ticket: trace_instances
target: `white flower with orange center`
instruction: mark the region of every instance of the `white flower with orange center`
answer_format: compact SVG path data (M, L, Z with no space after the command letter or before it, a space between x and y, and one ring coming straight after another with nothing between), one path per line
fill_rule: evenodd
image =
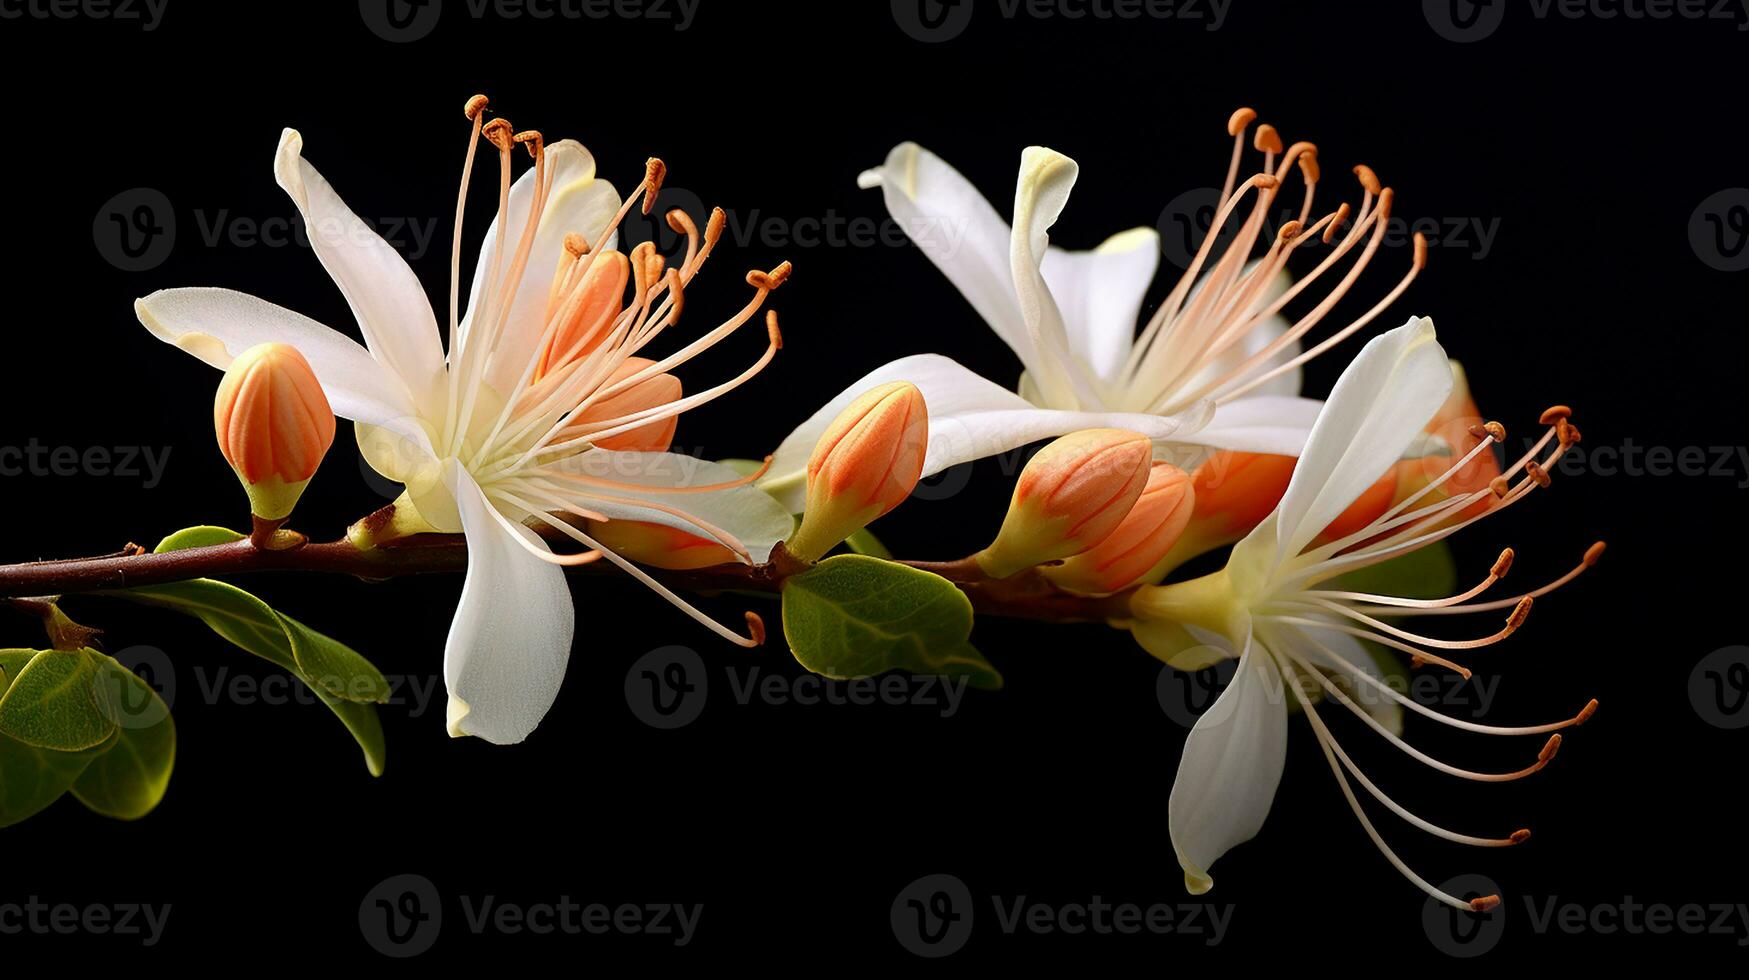
M748 638L710 620L579 527L615 521L661 525L712 543L743 562L761 562L794 528L790 512L728 467L666 452L679 414L724 395L764 368L781 344L774 312L766 314L766 351L738 377L688 396L671 372L752 321L789 268L747 274L754 295L731 318L659 355L652 345L676 327L687 286L711 254L724 225L718 210L702 233L684 212L669 212L667 220L689 242L683 259L671 267L648 245L617 252L617 226L634 205L650 212L665 170L653 159L633 194L623 202L610 184L596 177L593 156L574 140L546 147L539 132L516 132L502 117L486 121L486 99L477 95L465 108L471 126L456 213L448 305L447 350L427 295L402 257L352 212L303 156L301 135L287 129L278 149L274 175L301 211L316 255L345 295L366 345L295 313L244 293L215 288L169 289L138 300L135 311L153 334L222 369L259 342L288 343L308 360L336 414L355 421L360 449L375 470L406 485L389 525L356 528L358 542L423 530L466 534L470 565L444 655L449 731L504 743L520 741L536 726L558 693L576 623L563 567L607 557L725 637L746 646L762 640L762 626L750 612ZM466 316L459 316L461 218L479 142L485 140L499 155L498 212L475 265ZM556 554L537 529L578 542L583 551ZM520 143L534 165L513 181L513 154Z
M1567 720L1526 727L1489 726L1445 716L1396 691L1380 674L1362 639L1407 653L1415 666L1432 665L1470 674L1443 655L1497 644L1521 625L1535 599L1567 583L1596 561L1603 545L1593 545L1579 565L1552 583L1516 597L1479 602L1513 562L1509 548L1478 585L1448 598L1424 600L1348 591L1329 581L1337 576L1414 552L1521 501L1550 482L1550 467L1579 436L1560 406L1545 415L1548 432L1488 485L1470 492L1438 493L1505 435L1496 423L1477 427L1478 444L1446 471L1359 528L1334 540L1320 540L1326 528L1397 461L1453 390L1452 370L1428 320L1421 318L1371 340L1343 374L1325 404L1282 499L1271 514L1235 546L1224 570L1185 582L1139 589L1131 599L1132 631L1146 649L1176 667L1196 670L1224 657L1239 660L1234 679L1194 726L1186 742L1169 805L1170 835L1190 891L1201 894L1213 885L1208 869L1225 851L1257 834L1271 805L1285 757L1289 694L1302 706L1348 802L1369 836L1391 863L1425 893L1454 907L1484 909L1498 901L1496 895L1467 900L1445 893L1412 871L1391 850L1358 803L1350 778L1395 815L1438 838L1489 848L1521 843L1528 831L1486 838L1448 830L1400 806L1361 771L1321 719L1312 695L1328 696L1411 757L1445 774L1486 783L1520 779L1546 766L1560 744L1559 730L1587 721L1597 702ZM1401 708L1462 731L1503 736L1548 736L1533 765L1505 773L1477 772L1440 761L1411 746L1400 736ZM1387 619L1507 612L1505 626L1480 638L1448 639L1410 631Z
M882 166L862 174L862 186L881 188L890 213L1019 359L1023 372L1014 391L984 378L946 357L929 353L895 360L858 380L795 430L779 447L763 487L797 507L807 454L830 422L859 392L895 379L915 383L931 408L930 447L924 474L1080 429L1109 427L1137 431L1155 441L1158 455L1188 469L1216 448L1297 456L1318 411L1318 402L1297 397L1300 366L1365 327L1404 291L1425 262L1425 240L1417 234L1411 268L1380 301L1306 350L1300 343L1344 296L1376 255L1386 232L1394 194L1365 166L1355 168L1364 192L1357 210L1346 203L1313 219L1313 200L1320 176L1315 145L1303 141L1285 147L1273 126L1259 125L1251 143L1263 158L1261 170L1239 181L1254 111L1241 108L1227 123L1234 149L1211 227L1177 284L1137 335L1137 316L1160 262L1160 236L1150 227L1121 232L1090 252L1067 251L1050 245L1048 232L1066 205L1079 171L1075 161L1049 148L1030 146L1022 153L1011 228L967 180L942 159L912 142L895 146ZM1302 246L1321 241L1326 253L1305 277L1291 283L1285 266ZM1296 175L1303 187L1295 217L1272 229ZM1303 299L1313 305L1291 323L1281 315L1289 303Z

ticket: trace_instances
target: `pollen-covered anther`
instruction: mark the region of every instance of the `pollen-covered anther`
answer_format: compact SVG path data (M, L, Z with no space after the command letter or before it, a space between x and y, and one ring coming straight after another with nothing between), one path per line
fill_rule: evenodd
M1501 904L1500 895L1495 894L1480 897L1470 901L1470 909L1475 912L1489 912Z
M1374 171L1368 166L1364 164L1358 164L1352 170L1366 192L1375 195L1381 194L1382 184Z
M1509 479L1504 475L1500 475L1492 479L1489 484L1489 488L1497 498L1505 498L1510 490L1510 484Z
M1276 190L1280 185L1280 180L1271 174L1260 173L1251 178L1250 183L1260 190L1271 191Z
M1252 109L1245 106L1235 110L1229 118L1227 125L1228 136L1238 136L1256 120L1258 114Z
M1426 267L1428 252L1428 242L1424 234L1420 232L1416 232L1413 237L1414 252L1413 259L1414 268L1418 270Z
M515 142L524 144L531 157L538 159L544 149L544 138L538 130L528 130L513 134L513 138Z
M1323 244L1331 244L1336 236L1347 223L1352 210L1348 202L1341 202L1324 231L1322 238Z
M1539 418L1539 423L1545 425L1552 425L1561 420L1571 418L1572 410L1569 406L1562 404L1557 404L1546 409Z
M513 143L515 134L514 128L508 119L501 117L497 117L485 123L481 130L482 136L490 142L501 151L507 151Z
M766 324L770 343L776 349L781 350L783 346L783 338L779 325L777 311L768 309L766 316Z
M1599 540L1591 545L1584 554L1582 561L1585 566L1590 566L1596 564L1603 554L1606 548L1606 542Z
M566 234L563 240L563 247L569 257L575 259L588 253L590 249L587 239L579 233L572 232Z
M1599 705L1598 699L1591 699L1587 704L1575 718L1572 723L1575 726L1582 725L1594 715Z
M1277 236L1278 244L1287 244L1299 236L1303 230L1302 224L1296 220L1291 220L1281 226Z
M1555 757L1559 750L1563 740L1561 735L1557 733L1551 735L1547 742L1538 755L1538 763L1545 766Z
M754 646L764 646L767 637L766 628L762 618L755 612L747 610L744 614L750 637Z
M1521 844L1530 839L1531 835L1531 831L1526 828L1522 828L1513 832L1508 839L1514 844Z
M1470 425L1467 430L1472 436L1478 439L1486 437L1492 438L1497 443L1506 441L1506 430L1500 422L1492 421L1483 423Z
M1316 184L1320 178L1321 173L1317 160L1315 149L1298 156L1297 162L1304 180L1308 184Z
M762 272L758 270L749 271L746 278L747 283L757 289L771 291L776 289L786 281L792 270L792 264L786 260L768 272Z
M1533 460L1525 463L1525 472L1539 487L1547 489L1551 484L1552 479L1540 463Z
M647 215L652 211L656 197L659 193L666 176L666 165L660 158L652 157L646 161L646 171L644 179L645 194L640 212Z
M1529 614L1534 602L1533 597L1526 595L1519 600L1508 617L1504 633L1515 631L1522 626Z
M1277 130L1273 125L1265 123L1259 126L1254 136L1253 145L1256 150L1268 153L1281 153L1283 149L1283 143Z
M1515 550L1509 547L1504 549L1490 570L1490 575L1497 579L1503 579L1508 573L1513 563L1515 556Z
M489 103L488 97L483 94L476 94L467 100L464 107L465 117L471 121L485 111Z
M1561 418L1556 421L1555 425L1558 443L1564 448L1578 443L1583 440L1579 429L1566 418Z

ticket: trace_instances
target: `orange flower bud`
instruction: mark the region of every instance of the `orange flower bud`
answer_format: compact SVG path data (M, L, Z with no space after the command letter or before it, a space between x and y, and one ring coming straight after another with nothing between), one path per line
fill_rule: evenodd
M298 349L285 344L268 343L250 348L232 362L219 385L214 406L215 431L221 452L245 485L254 515L268 521L284 520L289 514L332 443L336 432L335 418L313 370Z
M1425 428L1425 432L1438 437L1451 447L1450 456L1431 456L1401 462L1395 467L1396 482L1394 502L1402 501L1442 476L1479 445L1483 437L1477 430L1484 422L1467 384L1467 378L1461 367L1453 363L1454 385L1450 396ZM1485 451L1476 455L1436 488L1420 498L1416 506L1426 506L1448 498L1480 491L1501 473L1500 462L1494 451ZM1493 498L1487 497L1449 520L1454 521L1472 517L1493 504Z
M627 558L645 565L672 570L690 570L739 561L735 554L715 540L665 525L630 520L588 521L588 534L602 545Z
M912 384L902 381L885 384L862 394L841 412L817 442L808 465L806 507L800 526L785 546L793 555L814 562L844 539L891 510L908 497L921 476L928 441L928 415L922 393Z
M568 249L556 275L553 298L549 305L549 319L559 317L560 324L543 348L535 376L537 380L565 365L580 360L598 347L606 339L611 325L622 310L624 293L629 276L629 262L624 254L610 249L594 258L580 283L572 281L582 263L591 261L587 255L573 253Z
M986 573L1002 579L1032 566L1077 555L1098 545L1114 532L1137 502L1149 480L1152 447L1148 437L1133 431L1106 428L1083 430L1056 439L1032 458L1022 472L996 541L974 557Z
M598 427L602 423L671 403L682 396L682 385L678 378L666 373L658 373L596 402L577 416L572 425ZM593 442L600 449L627 451L662 452L669 448L677 427L678 414ZM656 363L645 357L628 357L610 376L603 390L629 378Z
M1118 592L1149 577L1150 570L1165 558L1190 521L1196 499L1189 474L1167 463L1155 462L1152 467L1144 491L1114 532L1093 548L1066 560L1061 565L1044 567L1043 574L1060 587L1077 593L1104 594Z

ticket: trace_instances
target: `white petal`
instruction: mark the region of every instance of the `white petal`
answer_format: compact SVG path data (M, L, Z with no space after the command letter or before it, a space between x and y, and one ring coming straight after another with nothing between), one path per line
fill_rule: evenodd
M348 337L305 316L245 293L219 288L185 288L158 291L135 302L135 313L153 335L190 353L211 366L224 370L243 352L262 343L277 342L296 347L312 367L336 415L356 421L384 425L415 415L415 408L400 378L373 359L366 349Z
M916 385L923 396L929 412L929 443L922 475L929 476L951 466L1015 449L1038 440L1088 428L1107 427L1130 429L1160 441L1195 426L1197 420L1130 413L1058 411L1037 408L1019 395L979 376L949 358L927 353L898 359L872 371L840 393L784 439L774 455L773 466L759 486L798 512L804 501L807 462L818 439L852 400L872 387L900 379Z
M587 149L572 139L545 148L546 164L551 175L549 191L523 275L497 346L499 352L487 381L499 392L507 392L521 375L545 327L546 306L566 233L579 233L592 247L612 248L618 235L607 236L606 229L622 202L611 183L596 178L596 162ZM531 166L512 185L506 219L505 266L514 255L533 203L535 170ZM487 232L474 272L464 324L472 330L486 291L486 281L496 259L499 220L496 216Z
M1334 629L1321 629L1273 624L1272 631L1286 643L1294 643L1294 653L1340 678L1348 679L1347 691L1351 699L1394 734L1401 735L1403 728L1403 709L1398 702L1365 682L1352 679L1356 669L1388 684L1389 680L1373 654L1357 637ZM1322 689L1314 682L1307 685L1309 693L1321 693ZM1317 642L1294 642L1302 637L1309 637Z
M688 494L592 487L580 483L567 486L564 496L579 506L602 513L609 518L656 523L710 538L698 523L660 510L627 503L623 499L648 501L672 507L734 536L749 552L754 563L766 562L774 545L788 538L796 526L790 510L769 494L752 485ZM741 473L725 465L675 453L608 451L597 448L566 462L565 470L589 477L656 488L672 488L724 483L740 479Z
M302 138L296 130L284 130L275 160L275 178L301 211L312 248L346 298L372 355L402 378L416 403L434 413L441 397L444 378L442 343L430 302L412 270L398 252L350 210L328 182L301 156Z
M1169 822L1171 838L1191 894L1201 894L1212 888L1211 866L1226 850L1255 836L1270 809L1285 762L1287 720L1280 674L1267 652L1250 639L1233 680L1196 723L1186 741L1169 802Z
M985 198L968 181L941 158L914 143L906 142L892 148L882 166L864 173L858 180L863 187L880 186L889 213L927 258L941 270L992 329L1012 349L1029 371L1034 370L1038 359L1015 298L1009 258L1010 228Z
M575 630L575 613L563 570L530 554L511 537L516 533L545 550L538 536L519 525L505 526L470 475L453 459L446 464L444 478L457 503L468 546L468 570L445 651L444 676L449 695L448 724L451 736L472 735L500 745L524 740L547 713L560 689Z
M1074 160L1046 147L1031 146L1023 151L1014 207L1014 225L1010 246L1010 268L1021 316L1038 356L1037 363L1027 365L1028 372L1049 406L1091 408L1102 405L1087 370L1073 359L1064 317L1041 272L1049 241L1047 232L1061 213L1079 172Z
M1279 506L1274 546L1276 563L1297 554L1416 442L1425 424L1445 401L1454 383L1448 358L1437 341L1431 319L1416 318L1369 341L1337 381L1318 418ZM1259 535L1255 532L1237 547L1244 547Z
M1138 228L1115 235L1093 251L1075 252L1052 248L1047 251L1041 267L1042 275L1060 310L1067 329L1069 346L1077 359L1090 366L1096 378L1109 383L1116 379L1136 339L1139 314L1145 293L1155 276L1160 257L1159 235L1153 228Z
M1177 436L1174 442L1211 448L1278 455L1298 456L1304 447L1321 408L1321 403L1311 399L1277 396L1251 396L1216 406L1209 424Z

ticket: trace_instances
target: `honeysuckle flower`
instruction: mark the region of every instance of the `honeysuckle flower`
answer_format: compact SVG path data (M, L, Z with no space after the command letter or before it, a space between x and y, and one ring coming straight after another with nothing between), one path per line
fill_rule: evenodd
M1149 482L1150 446L1146 436L1123 429L1089 429L1062 436L1041 449L1022 470L1002 524L992 544L972 557L986 574L1004 579L1026 568L1084 553L1108 538L1132 510Z
M1054 585L1072 592L1095 595L1116 593L1136 583L1153 580L1152 570L1165 559L1188 524L1194 508L1194 495L1189 474L1166 462L1154 462L1144 490L1116 529L1095 546L1056 565L1045 566L1041 571Z
M1159 456L1188 469L1214 448L1297 456L1317 412L1317 402L1297 397L1299 366L1366 326L1407 287L1425 261L1425 241L1418 235L1410 271L1368 311L1303 352L1299 343L1341 299L1375 255L1384 234L1393 196L1367 167L1356 168L1364 193L1358 209L1342 206L1312 221L1312 195L1320 175L1315 146L1301 141L1285 148L1273 127L1259 126L1253 144L1263 155L1262 171L1237 181L1254 112L1244 108L1228 120L1233 153L1213 225L1176 286L1137 336L1137 315L1160 260L1158 233L1145 227L1120 233L1090 252L1065 251L1050 245L1047 231L1061 214L1078 174L1077 163L1054 150L1033 146L1022 152L1011 229L972 185L946 162L914 143L900 144L859 183L881 189L890 213L1016 355L1024 369L1015 391L985 379L944 356L924 354L894 360L856 381L784 439L761 486L799 508L803 465L818 435L855 394L888 380L911 380L931 406L930 450L924 474L1079 429L1108 426L1138 431L1157 441ZM1290 286L1284 266L1297 249L1317 239L1329 252L1310 273ZM1295 173L1305 188L1297 219L1268 228ZM1291 323L1280 315L1287 302L1317 299L1308 313ZM1266 242L1263 256L1247 261Z
M1138 590L1131 599L1133 633L1151 653L1186 669L1208 664L1210 656L1238 659L1235 678L1191 729L1169 802L1170 835L1189 890L1200 894L1212 886L1209 868L1225 851L1257 834L1271 805L1285 759L1288 694L1301 706L1348 802L1373 843L1404 876L1433 898L1459 908L1488 909L1497 895L1467 901L1442 891L1410 870L1387 845L1359 804L1349 778L1404 821L1439 838L1476 846L1507 846L1527 839L1528 830L1490 839L1451 831L1416 815L1389 797L1363 773L1326 727L1305 687L1340 704L1404 753L1443 773L1493 783L1525 777L1547 765L1560 743L1559 730L1584 722L1597 707L1594 700L1572 718L1544 725L1500 728L1447 717L1390 688L1360 641L1367 640L1407 653L1416 666L1432 664L1470 676L1467 669L1431 651L1466 651L1501 641L1522 623L1534 600L1571 580L1597 560L1603 545L1593 545L1579 565L1554 582L1519 596L1493 601L1474 601L1504 575L1513 558L1509 548L1479 585L1446 599L1410 599L1346 591L1326 583L1338 575L1413 552L1518 502L1549 482L1549 471L1570 443L1570 425L1561 409L1544 416L1551 429L1487 487L1430 501L1434 489L1462 473L1463 458L1440 478L1341 539L1317 543L1333 520L1392 466L1450 394L1453 375L1430 322L1421 318L1371 340L1334 386L1278 507L1234 548L1225 569L1199 579ZM1476 772L1445 763L1414 748L1358 701L1381 702L1465 731L1498 735L1549 735L1535 763L1510 773ZM1380 617L1430 616L1510 611L1504 627L1485 637L1455 640L1413 633ZM1489 453L1502 430L1491 425L1466 456ZM1490 497L1495 505L1451 521Z
M310 365L296 349L286 344L264 343L247 349L227 368L214 398L214 426L221 453L245 486L254 516L265 521L280 521L288 517L332 444L336 429L335 417Z
M684 397L670 373L754 318L789 268L747 275L754 296L733 317L658 357L650 348L681 313L684 291L719 241L725 218L715 211L702 235L684 212L668 212L668 223L689 242L683 258L671 267L648 245L620 254L616 228L633 205L651 211L665 168L652 158L632 195L624 201L596 172L594 157L574 140L546 146L539 132L517 132L502 117L486 121L486 98L477 95L465 107L471 130L463 166L451 261L446 350L433 307L407 263L348 207L303 155L302 136L286 129L275 159L275 176L303 215L313 250L348 300L366 345L295 313L244 293L208 288L165 290L139 300L135 310L151 333L222 369L257 342L293 345L308 360L337 414L355 421L360 449L377 472L406 485L389 523L362 524L355 541L425 530L467 535L469 567L444 654L449 731L507 744L525 738L552 705L562 679L576 623L563 567L606 557L720 634L744 646L760 642L763 626L749 613L749 638L710 620L579 527L586 521L628 520L666 526L713 541L744 562L760 562L794 527L788 511L728 467L654 449L666 449L675 416L725 394L765 367L781 344L774 313L767 315L765 353L737 378ZM462 212L481 140L499 156L498 210L474 269L466 315L459 315ZM578 553L556 554L536 528L582 545ZM520 143L534 164L513 182L513 153Z
M863 393L844 410L817 442L808 464L807 501L803 519L785 548L804 561L815 561L840 542L898 506L911 494L919 479L927 446L928 408L917 387L906 382L892 382Z

